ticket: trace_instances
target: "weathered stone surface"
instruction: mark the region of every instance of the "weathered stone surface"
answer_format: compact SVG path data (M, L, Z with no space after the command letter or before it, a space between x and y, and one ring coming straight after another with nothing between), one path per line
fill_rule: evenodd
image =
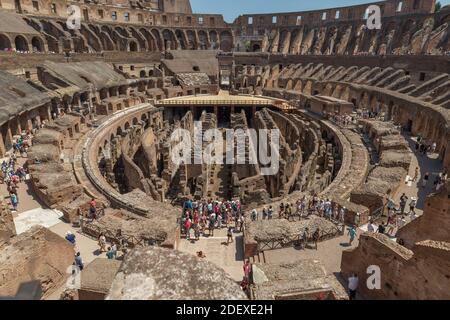
M81 274L81 287L78 291L79 300L103 299L108 293L114 279L120 267L121 263L120 261L116 260L102 258L98 258L86 265Z
M12 236L16 235L15 224L14 226L13 216L9 208L9 206L6 202L0 201L0 249L2 245L2 244L9 241L9 240Z
M5 296L11 296L15 295L18 288L21 283L33 280L40 280L44 296L51 294L57 288L61 286L70 273L67 272L74 260L74 250L72 245L67 241L44 227L36 226L30 230L12 238L9 243L4 245L0 251L0 273L2 276L0 279L0 295Z
M178 251L154 247L142 247L134 250L126 256L113 282L107 299L112 300L175 300L179 299L196 300L246 300L246 296L238 285L221 269L209 262L202 260L193 255L182 253Z
M317 299L333 299L343 300L348 298L345 289L336 278L334 275L327 275L325 268L319 260L299 260L292 263L266 264L253 264L253 279L256 284L253 290L254 297L259 300L284 299L292 300Z

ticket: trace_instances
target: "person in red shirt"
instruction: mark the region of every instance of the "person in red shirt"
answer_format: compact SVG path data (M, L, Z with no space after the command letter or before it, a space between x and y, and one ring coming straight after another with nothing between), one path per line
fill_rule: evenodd
M247 281L249 281L249 280L251 265L249 260L247 260L244 265L243 268L244 272L244 276Z
M96 218L96 202L94 198L93 198L89 204L90 204L89 212L92 219L95 220Z
M186 235L186 239L190 239L190 233L191 225L191 221L188 217L188 219L186 219L185 224Z

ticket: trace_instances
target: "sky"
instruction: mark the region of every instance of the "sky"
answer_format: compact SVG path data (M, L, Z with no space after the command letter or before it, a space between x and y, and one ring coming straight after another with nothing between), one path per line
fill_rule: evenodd
M226 21L231 22L241 14L273 13L278 12L287 12L313 10L319 9L339 7L374 2L374 0L190 0L192 7L194 13L212 13L223 14ZM450 4L450 0L439 0L443 6Z

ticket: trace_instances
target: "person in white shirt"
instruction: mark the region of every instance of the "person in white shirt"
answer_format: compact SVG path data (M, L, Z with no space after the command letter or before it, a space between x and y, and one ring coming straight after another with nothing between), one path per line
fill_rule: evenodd
M374 222L370 221L367 228L368 230L368 232L374 232L375 230L374 225L373 227L373 223Z
M359 282L358 277L356 274L353 274L352 276L348 278L349 297L350 300L355 300L356 298L356 294Z

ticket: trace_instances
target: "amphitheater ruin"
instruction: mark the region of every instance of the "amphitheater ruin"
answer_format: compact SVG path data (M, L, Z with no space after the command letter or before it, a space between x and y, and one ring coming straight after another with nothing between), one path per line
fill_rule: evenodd
M194 14L189 0L13 0L1 0L0 5L0 196L0 297L18 297L23 284L38 280L42 299L96 300L101 299L203 299L207 300L312 299L348 300L350 291L357 291L356 299L450 299L450 162L450 5L436 10L436 0L390 0L345 7L301 12L240 15L230 24L219 14ZM179 164L173 158L187 142L174 139L174 131L200 142L200 158L213 140L204 137L215 131L221 148L216 157L241 154L245 162L195 162L195 151ZM277 151L248 135L242 141L225 139L229 132L279 132ZM370 29L365 25L370 4L381 7L381 29ZM248 161L262 152L278 160L276 173L264 174L275 164ZM366 286L371 265L382 271L378 289ZM70 28L71 4L81 11L80 28ZM358 290L349 288L348 278L356 274L359 279ZM354 241L348 241L351 232L357 233Z

